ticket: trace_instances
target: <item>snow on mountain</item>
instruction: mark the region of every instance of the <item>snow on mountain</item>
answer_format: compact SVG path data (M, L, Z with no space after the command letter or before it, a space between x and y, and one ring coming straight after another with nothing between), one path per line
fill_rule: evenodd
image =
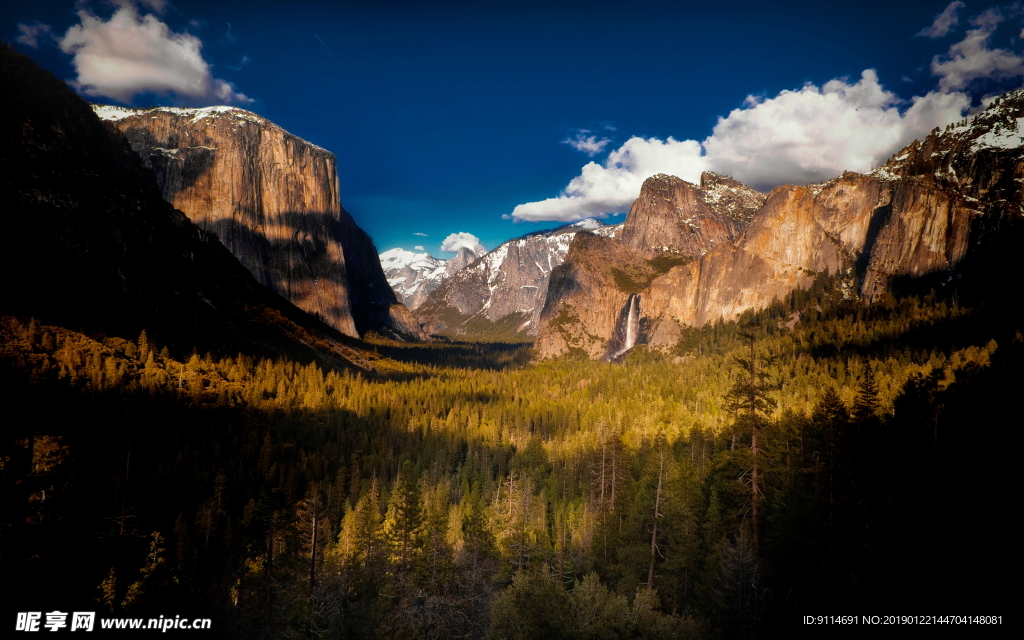
M587 219L551 230L534 232L508 241L453 275L434 291L417 311L417 316L429 333L447 332L462 335L485 333L501 325L503 334L534 335L544 303L551 271L563 262L571 242L577 234L583 231L606 237L614 237L622 230L622 224L606 225L594 219Z
M389 284L401 302L414 311L426 298L428 294L439 286L447 277L446 269L447 261L435 258L426 253L418 253L398 248L380 253L381 265Z

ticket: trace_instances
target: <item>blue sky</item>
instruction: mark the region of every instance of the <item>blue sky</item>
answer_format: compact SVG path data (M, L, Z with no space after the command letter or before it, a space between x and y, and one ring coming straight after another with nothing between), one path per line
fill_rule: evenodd
M767 3L763 2L388 2L201 2L188 0L46 1L7 0L0 9L2 37L96 101L136 105L236 103L337 154L343 204L382 249L421 247L442 258L441 243L452 232L470 233L490 249L508 238L594 214L618 222L645 176L661 170L695 181L703 168L731 174L759 188L831 177L845 168L866 170L913 137L962 116L985 97L1022 84L1021 11L1016 6L952 2ZM94 36L118 15L150 42L116 49L124 68L123 83L89 76L87 66L98 45ZM179 61L124 59L150 44L183 55Z

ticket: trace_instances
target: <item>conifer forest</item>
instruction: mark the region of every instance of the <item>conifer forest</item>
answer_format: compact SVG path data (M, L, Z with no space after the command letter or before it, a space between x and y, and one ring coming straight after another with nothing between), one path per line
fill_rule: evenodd
M142 333L133 339L83 332L8 315L0 327L6 429L0 459L3 499L0 560L10 603L51 602L140 617L170 610L212 617L218 636L248 638L760 638L800 632L803 615L961 612L1009 614L1014 432L1020 427L1018 400L1024 344L1012 306L960 290L916 288L869 303L849 298L841 277L822 274L811 287L737 321L688 330L670 354L638 347L622 363L532 358L529 343L401 343L374 337L362 346L374 373L327 367L316 361L243 352L176 351Z

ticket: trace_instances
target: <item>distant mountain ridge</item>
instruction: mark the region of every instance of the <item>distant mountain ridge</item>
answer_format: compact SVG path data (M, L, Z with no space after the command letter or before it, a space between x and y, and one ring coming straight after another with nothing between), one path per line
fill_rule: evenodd
M399 248L392 249L380 254L380 263L390 285L401 302L414 312L426 300L429 293L442 284L444 280L486 253L482 248L476 252L463 246L453 258L446 260L435 258L425 252L413 252Z
M594 219L587 219L551 230L534 232L508 241L453 274L447 274L442 283L434 288L415 312L426 333L468 338L473 337L515 339L529 339L536 334L539 317L547 291L549 275L564 259L571 241L579 233L584 232L610 237L619 233L623 225L606 225Z

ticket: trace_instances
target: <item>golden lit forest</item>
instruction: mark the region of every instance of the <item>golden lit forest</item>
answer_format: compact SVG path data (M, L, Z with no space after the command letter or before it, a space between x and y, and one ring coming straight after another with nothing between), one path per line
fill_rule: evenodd
M536 361L529 344L457 343L405 344L377 338L363 345L368 371L329 369L318 363L246 354L174 353L142 334L133 339L92 335L8 315L0 326L8 437L1 445L3 574L28 597L43 593L125 616L170 610L205 613L236 637L425 638L752 638L795 627L802 614L919 612L984 613L1000 603L999 567L1009 550L1010 432L1016 429L1023 340L1006 308L920 290L868 304L847 298L843 278L821 276L816 284L739 321L689 329L671 354L638 348L617 364L574 359Z

